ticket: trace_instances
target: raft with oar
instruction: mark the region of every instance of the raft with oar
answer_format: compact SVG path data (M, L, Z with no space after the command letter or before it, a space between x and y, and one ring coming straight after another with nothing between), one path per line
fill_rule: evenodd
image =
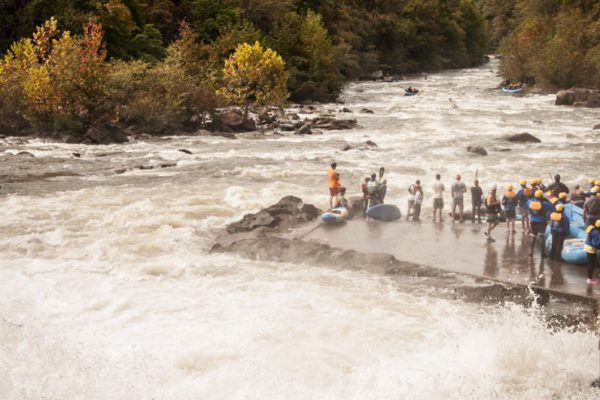
M386 222L397 220L401 218L401 211L397 206L389 204L378 204L367 209L366 213L367 217L382 221L388 221Z
M419 91L415 92L409 92L405 90L404 96L415 96L419 94Z
M321 213L321 218L324 223L329 224L338 224L342 223L346 221L348 217L348 210L344 207L339 207L330 210L322 214Z

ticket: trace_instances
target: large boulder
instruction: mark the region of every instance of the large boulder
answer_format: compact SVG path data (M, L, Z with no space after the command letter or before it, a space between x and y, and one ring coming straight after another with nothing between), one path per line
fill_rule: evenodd
M226 232L230 234L253 231L259 228L277 230L290 228L316 219L322 212L311 204L304 204L300 198L292 196L287 196L282 198L279 202L254 214L247 214L240 221L229 224L226 228Z
M218 121L234 130L240 128L244 122L243 116L241 112L237 110L224 110L219 112L217 116Z
M306 124L305 124L299 128L295 133L295 134L300 135L311 135L312 133L312 131L310 125Z
M593 128L593 130L599 130L600 128L600 124L596 124Z
M104 145L118 143L123 143L128 141L127 137L124 130L120 126L115 124L108 123L90 127L85 133L83 137L83 142L94 144L102 144Z
M515 143L541 143L541 140L527 132L523 132L523 133L516 134L505 137L505 140Z
M555 104L558 105L565 105L581 107L591 107L596 108L600 107L600 90L587 89L583 88L570 88L572 89L562 90L557 93Z
M467 152L481 156L487 156L488 154L486 150L486 149L481 146L473 146L469 145L467 148Z

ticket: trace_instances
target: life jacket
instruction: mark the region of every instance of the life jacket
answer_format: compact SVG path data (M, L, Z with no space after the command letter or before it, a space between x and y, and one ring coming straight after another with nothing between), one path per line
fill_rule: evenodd
M587 234L584 246L584 251L587 253L592 254L596 254L597 250L597 248L593 246L592 240L592 236L594 232L594 231L598 231L598 230L595 226L591 225L586 228L586 232Z
M564 227L563 220L563 214L559 212L554 212L550 215L551 225L551 231L555 233L561 233L566 234Z
M533 193L531 188L525 187L523 189L523 194L525 198L527 198L531 197Z
M515 192L513 191L508 191L504 193L503 203L506 211L514 211L516 208L517 201L516 196L517 196Z
M529 207L530 215L533 217L543 218L544 216L543 205L541 201L537 200L531 200L529 203Z
M379 183L376 181L369 181L367 185L367 191L370 196L377 195L379 191Z
M585 201L585 194L581 191L577 191L572 193L571 200L574 202L581 202Z

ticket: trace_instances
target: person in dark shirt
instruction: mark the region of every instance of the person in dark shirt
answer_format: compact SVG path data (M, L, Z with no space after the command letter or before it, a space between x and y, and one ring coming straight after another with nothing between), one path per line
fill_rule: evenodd
M482 189L479 185L479 181L475 179L474 185L471 189L472 217L472 223L475 223L476 216L478 223L481 223L481 212L482 200L483 194Z
M565 184L561 182L561 177L558 173L554 177L554 182L550 185L547 188L547 190L552 192L552 196L557 198L560 193L569 193L569 189L568 188Z

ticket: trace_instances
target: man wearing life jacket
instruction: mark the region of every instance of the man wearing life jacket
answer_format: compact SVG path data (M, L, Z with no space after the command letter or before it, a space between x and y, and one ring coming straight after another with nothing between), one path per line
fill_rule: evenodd
M504 208L505 212L507 227L507 231L509 235L511 233L516 234L515 226L516 214L517 203L518 205L517 194L513 190L513 184L507 184L505 192L502 199L502 204Z
M587 199L584 204L583 211L583 217L585 222L589 225L593 225L596 220L600 219L600 192L597 187L594 187L591 192L592 192L592 196Z
M567 216L563 213L565 206L559 203L555 205L555 211L550 215L552 240L552 245L550 254L550 258L554 260L561 260L561 254L565 238L568 236L570 229L570 222Z
M526 203L531 197L533 193L531 189L527 187L527 183L524 179L519 182L521 189L517 193L517 200L520 211L523 232L530 233L530 229L529 212Z
M534 251L538 234L543 236L546 228L548 215L552 212L553 208L550 202L544 199L542 190L538 190L534 193L534 197L528 200L526 204L529 211L529 215L531 227L531 236L532 238L530 252L530 256L533 256ZM545 250L543 240L541 248L542 252L542 257L545 257Z
M486 214L488 226L487 227L487 231L484 233L487 237L487 242L491 243L496 241L492 238L491 234L494 228L499 224L498 217L499 212L501 207L500 202L497 197L497 186L494 184L485 199L484 204L486 208Z
M587 235L585 242L584 249L587 255L587 284L597 284L598 280L593 278L593 274L594 270L598 265L597 254L600 249L600 219L593 225L589 225L586 230Z
M566 205L568 201L567 199L567 195L569 195L565 192L560 192L556 201L555 205L557 204L561 204Z
M370 180L367 184L367 189L369 201L369 208L375 205L380 204L380 186L377 180L377 175L373 173L371 176Z

